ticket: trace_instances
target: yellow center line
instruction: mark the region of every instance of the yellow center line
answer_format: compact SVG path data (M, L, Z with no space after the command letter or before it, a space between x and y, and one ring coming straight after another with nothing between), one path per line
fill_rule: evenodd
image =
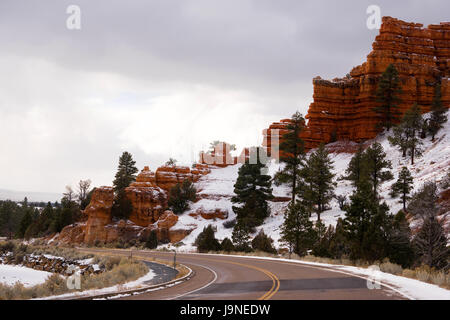
M221 260L220 262L224 262L241 266L253 269L261 272L268 276L272 281L272 286L269 291L268 290L265 294L258 298L258 300L268 300L272 298L278 291L280 287L280 283L279 279L276 275L269 271L269 270L254 266L246 264L236 262L228 261L223 261ZM210 261L213 262L219 262L217 260L200 257L192 256L188 258L190 258ZM143 258L147 258L146 257L141 255L139 252L135 252L135 257ZM116 251L116 250L113 249L112 251ZM117 251L121 251L122 250L117 250ZM148 254L146 253L141 253L144 254Z
M272 281L272 286L269 291L268 291L262 296L257 299L259 300L268 300L273 297L279 289L280 285L280 281L279 281L278 277L268 270L258 267L246 264L236 262L228 261L222 261L220 262L224 262L237 265L242 266L249 268L254 269L263 273L267 275ZM210 261L214 262L218 262L216 260L200 257L192 257L192 258Z

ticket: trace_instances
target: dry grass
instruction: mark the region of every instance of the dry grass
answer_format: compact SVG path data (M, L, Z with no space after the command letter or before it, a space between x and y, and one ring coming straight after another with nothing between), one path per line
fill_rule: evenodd
M127 282L135 280L144 275L149 271L148 267L138 260L121 257L96 256L96 255L77 252L70 252L71 249L65 248L53 248L48 251L44 248L41 248L42 252L60 256L69 257L72 259L81 259L87 257L94 257L93 263L105 267L106 271L98 274L86 275L81 276L81 290L98 289L123 284ZM27 288L18 283L13 286L8 286L0 283L0 300L20 300L45 297L78 291L72 290L67 287L66 279L59 274L53 274L42 284Z

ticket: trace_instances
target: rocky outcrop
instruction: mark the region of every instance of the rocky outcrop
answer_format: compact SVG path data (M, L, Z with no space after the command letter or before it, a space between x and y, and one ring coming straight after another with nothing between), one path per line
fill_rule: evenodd
M112 187L101 187L95 189L90 203L84 211L88 218L86 225L84 242L91 244L98 240L106 242L108 241L107 233L104 227L112 221L111 212L114 199L114 191ZM67 229L62 231L68 231Z
M112 187L101 187L94 190L91 201L83 213L85 222L81 222L66 226L54 240L54 244L82 244L108 243L118 241L128 241L139 238L152 230L156 230L159 239L178 243L196 227L178 228L173 228L179 218L170 211L167 211L167 191L176 184L181 183L186 179L195 182L202 176L210 172L208 165L197 164L192 171L189 167L171 166L164 166L157 169L155 174L146 166L138 175L135 182L125 189L125 194L132 204L132 209L128 221L121 220L114 222L111 213L114 200L114 191Z
M200 216L204 219L211 220L221 219L224 220L228 218L228 212L224 210L218 208L210 210L207 210L203 208L200 208L195 211L190 213L189 214L189 215L196 218L196 217Z
M160 167L156 170L155 179L156 185L162 189L168 191L177 184L181 184L184 180L188 180L193 182L197 182L202 175L209 174L210 170L207 165L202 164L198 164L192 171L189 167L181 166L164 166Z
M137 177L135 182L125 189L126 195L132 204L132 211L128 219L139 226L145 227L157 221L167 207L167 196L163 189L157 186L156 181L156 177L154 173L150 171L148 167L145 167Z
M337 140L348 140L358 142L374 138L379 132L376 126L378 119L372 108L377 106L375 95L376 89L381 75L390 64L394 65L398 71L402 87L401 102L398 109L403 113L417 102L424 112L428 112L430 108L436 83L441 81L442 101L445 106L450 106L450 23L442 23L438 25L431 25L426 28L421 24L404 22L390 17L383 17L383 21L380 31L373 44L373 50L367 57L367 61L361 65L356 67L344 78L337 78L330 81L317 77L313 79L314 92L313 99L306 116L308 123L301 135L305 143L305 149L312 149L322 142L328 143ZM270 143L273 134L282 134L290 120L284 120L272 124L264 133L269 154L272 147Z

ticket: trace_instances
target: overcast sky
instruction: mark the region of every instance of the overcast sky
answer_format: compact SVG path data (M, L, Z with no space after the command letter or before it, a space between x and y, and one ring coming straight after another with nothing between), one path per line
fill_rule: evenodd
M241 147L261 144L261 132L272 122L289 117L297 110L305 114L312 99L312 78L319 75L323 78L343 77L353 67L365 61L378 30L368 30L366 8L373 4L380 6L382 14L427 25L449 20L450 1L396 1L204 0L129 0L125 1L103 0L0 0L0 189L51 192L62 192L67 184L75 185L79 179L91 179L94 186L111 185L120 155L125 149L133 154L139 168L148 165L154 170L171 156L189 166L197 157L197 153L213 140L224 140ZM81 30L69 30L66 25L68 5L79 5L81 12Z

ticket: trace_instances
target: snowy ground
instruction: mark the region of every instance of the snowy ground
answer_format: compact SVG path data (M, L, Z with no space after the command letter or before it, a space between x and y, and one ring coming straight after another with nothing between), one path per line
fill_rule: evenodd
M21 266L0 264L0 283L12 286L18 282L22 283L26 287L31 287L38 284L44 283L51 274L51 273L43 271L36 270L29 268Z
M403 207L398 199L390 198L389 193L391 185L395 182L402 167L406 165L409 169L414 179L414 189L418 190L426 181L434 181L439 182L447 173L450 166L450 122L447 122L437 135L435 142L431 143L430 138L423 140L423 156L415 159L415 165L410 165L410 159L401 157L400 151L390 145L385 134L381 135L373 140L382 144L388 159L392 162L394 179L383 184L380 189L380 195L390 208L390 212L395 214ZM223 225L224 220L207 220L200 217L192 217L188 215L200 208L208 210L220 209L228 212L227 221L236 218L232 208L231 198L233 194L234 184L238 176L239 164L223 168L214 168L211 173L201 178L196 184L199 194L207 197L191 205L191 209L179 216L179 221L174 228L185 228L197 226L195 230L183 240L183 244L178 250L187 252L195 250L193 242L206 225L213 224L217 229L216 236L219 240L227 237L231 238L232 228L227 229ZM280 237L280 227L283 221L283 212L288 202L270 202L271 214L265 221L264 225L258 228L257 233L261 228L275 240L274 246L278 247L282 245L279 241ZM353 155L349 153L334 153L330 155L334 163L334 170L337 187L335 191L336 195L344 195L348 198L352 191L352 187L349 181L337 180L345 171ZM344 217L344 212L340 210L337 201L333 199L330 205L331 209L326 211L321 214L322 221L327 225L335 225L339 217ZM284 186L273 186L273 192L275 196L290 196L288 188ZM272 177L281 165L272 161L269 165L269 173ZM313 216L312 220L316 220L317 216Z

